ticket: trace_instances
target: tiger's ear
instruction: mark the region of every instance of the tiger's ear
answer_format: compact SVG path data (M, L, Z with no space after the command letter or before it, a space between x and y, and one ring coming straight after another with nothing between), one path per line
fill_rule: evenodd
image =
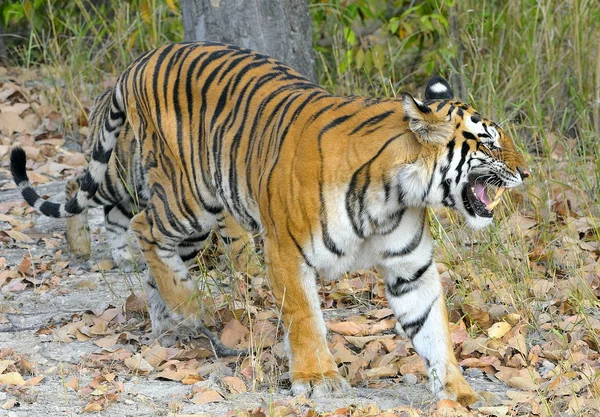
M427 85L425 89L425 100L449 100L454 98L454 94L448 82L444 78L439 76L436 76L431 78Z
M402 101L404 110L409 123L409 128L416 135L418 140L424 143L433 144L443 144L449 141L454 130L452 122L444 117L440 118L428 107L418 100L414 99L409 93L402 94Z

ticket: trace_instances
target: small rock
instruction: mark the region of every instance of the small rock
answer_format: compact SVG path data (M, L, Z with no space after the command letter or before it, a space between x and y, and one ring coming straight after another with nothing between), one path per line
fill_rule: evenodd
M483 376L483 373L480 369L476 368L469 368L464 371L464 375L467 376L471 378L479 378Z
M409 373L409 374L404 375L402 379L403 383L407 385L416 385L418 382L418 378L416 375L412 374Z
M499 319L507 313L507 308L503 305L494 305L489 308L488 313L492 319L497 320Z
M551 362L547 360L544 360L541 365L541 366L539 370L539 374L543 376L547 374L554 369L555 369L556 365Z
M6 400L7 396L8 395L4 392L0 392L0 402Z

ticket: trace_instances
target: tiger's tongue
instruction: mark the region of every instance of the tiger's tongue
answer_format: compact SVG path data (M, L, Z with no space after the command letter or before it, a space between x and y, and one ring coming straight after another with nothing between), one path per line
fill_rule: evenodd
M488 196L484 185L480 183L475 183L474 190L474 192L477 198L487 206L491 201Z

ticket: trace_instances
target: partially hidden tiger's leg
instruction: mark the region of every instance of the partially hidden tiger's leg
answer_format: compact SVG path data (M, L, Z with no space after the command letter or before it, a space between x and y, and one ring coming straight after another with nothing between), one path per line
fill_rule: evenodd
M149 268L146 284L148 308L151 319L153 334L157 337L177 326L190 327L194 325L200 310L195 286L193 281L188 274L188 269L178 252L178 245L185 237L180 233L171 230L168 224L156 217L157 210L153 208L153 203L149 202L148 206L131 220L131 227L137 238Z
M88 221L88 210L86 209L79 214L66 219L66 238L70 251L75 255L87 259L91 253L90 233ZM65 188L66 199L69 200L74 197L79 187L77 180L73 178L67 181Z
M339 372L335 361L328 348L326 337L326 328L321 309L317 286L317 273L311 266L307 265L290 237L278 238L267 233L265 237L265 255L267 266L267 271L282 318L286 335L286 341L290 365L290 373L293 395L305 394L317 397L339 394L346 394L350 386Z
M236 271L241 272L245 272L251 275L256 275L263 271L258 262L255 250L254 241L252 235L235 220L232 215L224 211L217 220L218 234L225 247L225 251L231 260Z
M409 255L402 256L397 259L387 259L384 265L377 266L384 278L386 285L386 292L391 308L403 329L411 339L414 348L425 362L433 394L439 399L449 399L467 405L477 401L478 397L461 374L453 350L448 324L446 305L436 265L431 256L431 236L427 227L427 231L422 238L421 244Z
M132 272L137 268L142 269L144 265L136 262L133 249L128 238L128 233L129 226L133 213L125 207L119 204L104 206L104 212L105 226L107 233L107 238L115 264L124 272Z
M180 242L178 246L178 251L179 255L184 262L188 267L192 266L196 262L196 258L202 250L209 242L210 232L199 232L191 235Z
M222 356L229 356L245 353L225 347L217 336L204 326L200 318L201 306L201 299L195 282L188 273L188 267L180 255L183 251L188 261L192 262L197 252L203 245L209 234L201 231L191 233L186 237L182 237L181 232L173 229L152 214L157 212L150 203L147 208L132 219L131 227L137 237L149 267L146 282L147 301L154 336L159 337L177 327L182 336L188 336L196 329L206 335L212 343L217 355Z

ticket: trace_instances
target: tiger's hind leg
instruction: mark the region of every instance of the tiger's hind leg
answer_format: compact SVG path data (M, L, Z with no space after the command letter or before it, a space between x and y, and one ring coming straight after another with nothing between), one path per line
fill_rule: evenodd
M178 247L178 251L179 255L188 268L195 264L196 258L209 242L210 232L199 232L193 234L185 239L179 243Z
M156 218L156 211L150 203L147 208L132 218L131 227L137 237L149 268L146 283L148 306L152 324L152 330L155 337L159 337L177 328L179 333L184 335L194 329L199 330L211 340L217 354L224 356L238 354L242 352L226 348L214 334L207 329L200 320L201 300L196 284L188 273L188 268L181 255L185 254L190 262L194 259L197 251L202 248L208 235L201 231L189 234L181 233L182 228L176 229ZM211 227L205 227L208 232Z
M87 259L91 253L91 243L89 226L88 221L88 210L84 209L81 213L67 218L66 223L66 238L69 249L75 256ZM66 199L69 200L74 197L79 187L79 183L74 178L67 181L65 188Z
M253 236L234 219L232 215L224 211L217 220L219 238L224 246L224 251L232 262L234 269L238 272L245 272L252 276L254 276L262 272L262 268L258 262L254 242Z
M104 210L105 228L107 232L107 238L115 264L124 272L130 272L142 269L146 266L142 261L136 261L132 247L128 237L128 232L130 221L133 216L132 212L119 203L114 205L105 206Z
M161 219L157 219L156 212L150 203L146 209L135 215L131 221L131 228L136 236L149 268L146 285L148 290L148 305L152 323L153 335L158 336L178 325L193 325L200 311L197 291L193 282L188 275L188 268L180 256L178 250L179 245L185 238L184 234L172 231Z

